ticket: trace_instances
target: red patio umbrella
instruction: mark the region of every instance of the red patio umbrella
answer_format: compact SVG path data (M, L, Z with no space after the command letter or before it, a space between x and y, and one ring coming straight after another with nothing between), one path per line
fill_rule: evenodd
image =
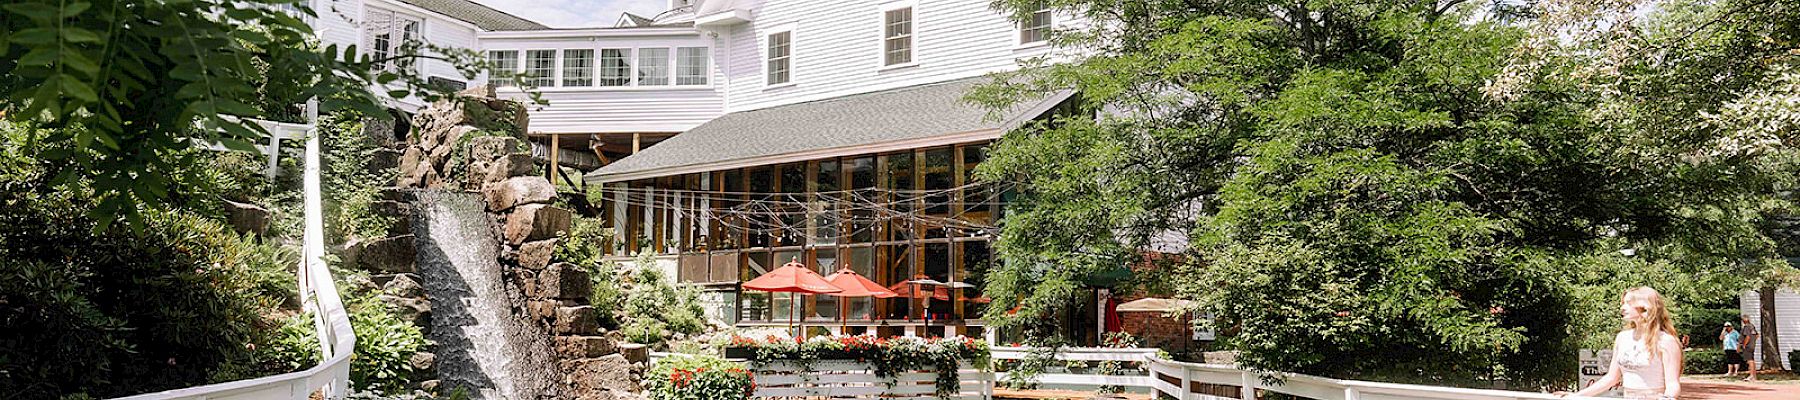
M791 299L790 310L792 314L797 314L800 305L792 296L799 294L830 294L844 291L833 285L804 265L797 262L788 263L763 275L742 284L745 289L772 292L785 292L790 293ZM796 323L799 317L794 315L790 321L790 327ZM805 332L802 328L799 336L804 338Z
M832 295L842 298L861 297L886 298L898 297L899 295L864 277L853 270L844 268L824 278L831 284L843 290L843 291ZM847 327L848 302L839 301L840 311L840 319L842 326Z

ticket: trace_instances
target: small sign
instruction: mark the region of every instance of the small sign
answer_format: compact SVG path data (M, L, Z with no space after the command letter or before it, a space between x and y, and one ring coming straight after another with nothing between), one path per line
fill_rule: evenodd
M1204 319L1208 322L1201 326L1196 326L1190 325L1192 329L1192 340L1197 341L1212 341L1216 340L1216 335L1213 328L1213 316L1209 313L1200 315L1200 318Z
M1605 376L1611 366L1612 350L1580 349L1579 354L1578 386L1577 390L1591 386ZM1600 394L1601 397L1618 397L1622 395L1617 386Z

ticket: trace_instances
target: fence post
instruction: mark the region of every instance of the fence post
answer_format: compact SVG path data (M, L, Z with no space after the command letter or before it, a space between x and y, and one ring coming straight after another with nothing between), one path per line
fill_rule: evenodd
M1192 371L1184 366L1181 369L1181 376L1179 381L1178 398L1183 400L1196 398L1192 390ZM1156 381L1160 381L1159 377L1155 376L1155 372L1153 372L1151 377L1153 380L1152 384L1154 385Z
M1257 377L1252 373L1248 371L1241 372L1242 378L1242 382L1240 398L1244 400L1256 400L1256 381Z
M1360 393L1356 388L1352 387L1346 387L1344 390L1344 400L1360 400Z

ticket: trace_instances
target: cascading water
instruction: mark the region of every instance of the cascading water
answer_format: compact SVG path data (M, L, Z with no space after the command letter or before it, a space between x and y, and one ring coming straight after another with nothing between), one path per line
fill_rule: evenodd
M549 335L527 318L514 315L515 310L524 310L523 299L502 280L502 269L497 260L499 245L495 237L481 195L472 193L428 190L414 193L412 225L418 252L419 276L431 302L433 315L428 338L436 342L440 393L451 393L461 386L475 399L535 399L555 396L557 375Z

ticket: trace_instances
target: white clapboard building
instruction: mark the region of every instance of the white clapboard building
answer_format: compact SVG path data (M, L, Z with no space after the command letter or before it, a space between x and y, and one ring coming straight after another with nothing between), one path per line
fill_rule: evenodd
M1800 294L1790 289L1781 289L1776 291L1774 298L1776 324L1775 329L1779 342L1779 353L1785 369L1791 370L1795 367L1785 355L1794 351L1800 351ZM1761 299L1758 293L1753 290L1742 293L1740 297L1740 309L1742 315L1751 316L1751 321L1759 326L1761 333L1767 335L1770 329L1766 327L1758 316L1761 308ZM1763 359L1759 354L1758 359Z

